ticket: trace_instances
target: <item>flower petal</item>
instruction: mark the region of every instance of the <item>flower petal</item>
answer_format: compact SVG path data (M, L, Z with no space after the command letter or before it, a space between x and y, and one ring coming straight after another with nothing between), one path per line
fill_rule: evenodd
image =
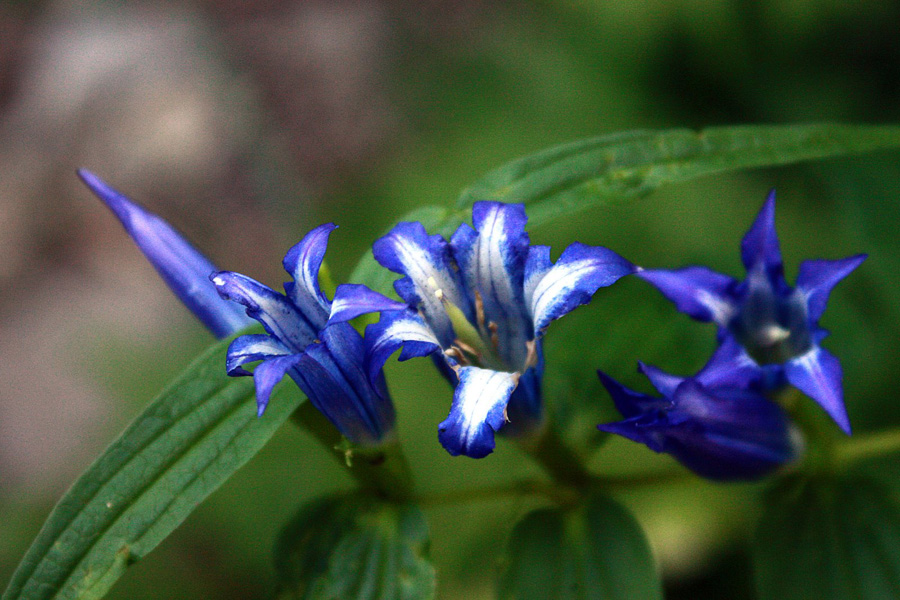
M337 226L329 222L316 228L305 235L303 239L289 250L283 260L283 266L295 281L284 284L286 293L316 331L324 327L331 309L330 303L320 288L318 278L330 234Z
M362 371L363 346L358 334L348 324L338 324L323 331L323 343L310 345L291 374L316 408L337 427L340 432L353 442L367 444L376 443L393 425L393 410L387 397L376 394L365 378ZM346 328L356 336L356 340L345 331L340 331Z
M656 390L662 395L666 397L672 397L678 385L684 381L684 378L669 374L654 366L638 361L638 370L646 376Z
M671 406L671 401L664 398L658 398L629 389L599 369L597 373L603 385L611 397L618 411L627 419L637 417L655 409L664 409Z
M807 260L800 264L796 287L807 297L809 319L815 324L825 311L828 298L834 286L853 271L867 258L867 254L860 254L855 256L837 260Z
M775 225L775 192L773 188L769 194L755 221L742 240L741 245L741 254L743 263L747 271L751 273L758 264L762 264L771 282L783 277L783 265Z
M406 304L391 299L360 284L342 284L337 287L331 309L331 314L328 320L328 325L345 322L367 313L403 310L407 308Z
M189 310L217 337L224 338L251 325L252 321L240 307L219 297L208 277L218 269L168 223L158 216L138 206L94 174L82 168L77 174L91 190L118 218L130 236L169 287Z
M638 276L658 288L660 292L676 305L677 309L695 319L702 321L713 321L722 327L726 326L736 310L734 289L737 285L736 281L730 277L715 272L704 267L695 266L677 270L645 270L638 272Z
M787 362L784 367L786 377L789 383L816 401L847 435L851 433L851 427L843 400L842 381L842 371L839 360L829 352L816 345L812 350Z
M451 241L451 247L473 303L477 303L475 293L479 296L484 313L484 323L495 325L499 352L506 363L512 365L524 364L526 353L525 343L533 337L530 320L525 311L523 293L524 268L530 240L524 229L527 219L523 205L481 201L473 205L473 229L465 224L460 225Z
M260 360L292 354L291 350L272 336L264 334L247 334L234 339L229 346L226 359L226 371L230 376L249 375L252 374L241 367L245 364Z
M303 355L299 354L294 354L270 359L263 362L256 367L253 374L256 391L256 397L258 409L258 417L263 415L269 401L272 391L277 383L283 378L286 373L299 363Z
M665 436L657 428L657 424L649 420L646 415L641 414L620 421L596 425L598 430L624 437L632 441L643 444L655 452L660 453L665 450ZM665 417L663 413L659 413L659 427L665 427Z
M504 412L510 397L517 384L518 374L483 369L476 367L463 367L458 370L459 378L449 416L439 426L439 441L451 455L456 456L461 454L474 458L481 458L491 453L495 447L494 433L502 427L505 421Z
M403 361L416 357L425 356L442 350L439 342L430 328L417 313L408 309L404 311L392 311L382 313L379 322L368 326L365 333L366 351L370 380L377 377L386 361L399 348L403 347L399 359Z
M602 287L611 285L621 277L635 272L636 267L614 252L604 247L589 246L576 242L565 249L554 266L548 270L534 287L530 304L531 315L533 319L535 336L539 336L550 322L566 314L578 306L588 302L592 294Z
M745 389L761 382L764 378L763 369L748 355L746 351L733 336L727 335L708 362L697 375L695 379L706 387L717 387L726 386Z
M446 300L461 309L468 319L475 322L472 307L464 293L446 241L439 235L429 236L420 222L403 222L396 225L388 234L377 240L373 245L373 255L381 265L404 276L395 282L394 286L399 296L411 306L420 311L444 347L449 347L455 336L451 321L442 303Z
M234 272L223 271L214 274L211 279L222 297L241 304L245 307L247 315L260 322L268 332L290 348L294 352L302 352L309 343L315 342L317 331L304 318L298 310L287 298L264 285L248 277Z

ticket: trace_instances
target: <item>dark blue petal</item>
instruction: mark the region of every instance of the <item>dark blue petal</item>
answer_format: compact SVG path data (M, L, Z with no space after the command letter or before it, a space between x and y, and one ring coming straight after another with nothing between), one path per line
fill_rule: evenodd
M440 344L432 331L416 312L411 310L383 312L378 323L372 324L366 328L365 337L367 361L370 379L377 377L387 360L394 352L402 347L399 360L403 361L412 358L441 352Z
M708 387L723 387L748 388L761 383L764 379L763 370L747 353L743 347L731 335L726 335L709 361L697 375L695 380Z
M463 367L458 370L459 378L449 416L439 426L439 441L452 456L464 455L474 458L481 458L491 453L495 447L494 433L502 427L505 421L505 409L511 395L517 384L518 374L490 370L473 367Z
M597 425L600 431L622 436L635 442L643 444L655 452L659 453L665 451L665 437L661 432L660 427L665 421L664 413L659 412L655 415L659 421L654 421L646 415L642 414L621 421Z
M851 433L851 427L843 400L842 383L842 370L838 359L823 348L815 346L812 350L805 354L788 361L784 366L785 374L789 383L816 401L847 435Z
M743 264L749 273L760 265L773 283L778 280L783 281L783 265L775 225L775 189L771 190L767 199L750 229L744 237L741 244L741 253Z
M272 391L277 383L283 378L285 374L299 363L303 355L297 354L284 356L270 359L263 362L256 367L253 374L256 391L256 395L258 410L258 417L263 415L269 401Z
M614 252L604 247L589 246L576 242L565 249L558 260L534 286L530 299L526 297L533 320L535 335L539 337L550 322L566 314L575 308L590 301L591 296L600 288L611 285L621 277L635 272L636 267ZM539 255L531 261L540 264Z
M631 390L603 372L598 370L597 373L602 383L610 395L618 411L627 419L640 416L654 410L663 409L671 407L671 401L654 397Z
M251 334L238 337L231 342L227 351L226 364L226 371L230 376L250 375L251 373L243 369L242 365L256 361L292 354L291 350L272 336L263 334Z
M868 257L864 253L855 256L837 260L807 260L800 264L796 287L806 296L808 305L808 316L811 322L818 322L825 310L828 298L835 285L854 270Z
M690 469L707 478L722 480L749 480L761 477L794 458L795 452L786 415L780 407L762 396L747 389L732 387L707 387L691 377L682 381L667 399L657 399L631 391L601 373L601 379L615 400L625 420L598 426L600 430L620 435L646 445L654 451L669 453ZM673 381L663 378L660 387L670 392Z
M376 390L364 370L365 351L362 338L349 324L337 324L326 328L322 333L323 342L309 346L291 374L316 408L327 418L352 442L367 444L377 442L393 429L394 411L385 389ZM383 385L383 379L377 378L376 382Z
M542 342L539 338L536 342L537 364L524 372L521 376L517 386L510 398L507 408L509 422L501 429L501 433L512 437L526 435L535 431L540 427L544 420L544 414L542 398L542 379L544 364Z
M363 314L378 312L403 310L407 308L406 304L391 299L360 284L342 284L337 287L334 298L328 324L341 323L351 320Z
M84 169L79 169L78 175L97 197L101 199L118 218L127 232L170 288L188 309L217 337L224 338L251 325L253 321L246 316L240 307L221 298L209 281L209 276L218 269L168 223L156 215L141 208L94 174Z
M645 270L638 272L638 276L655 286L671 301L675 304L678 310L700 321L713 321L724 328L737 309L735 289L738 283L732 278L715 272L703 267L696 266L677 270Z
M526 257L530 240L524 229L527 219L523 205L494 202L476 202L473 207L473 220L474 230L465 224L460 226L451 241L451 248L473 304L482 303L485 325L494 324L499 354L508 365L523 365L526 357L526 342L533 338L530 320L527 315L522 292Z
M387 234L373 244L373 256L383 267L405 276L395 282L394 286L399 296L411 306L419 310L444 347L449 347L455 337L451 321L444 307L445 301L457 306L469 320L474 322L474 310L464 291L447 243L440 235L429 236L420 222L403 222L398 224Z
M284 284L287 295L301 312L314 329L318 330L324 327L331 309L330 303L320 288L318 278L330 234L337 226L329 222L312 230L298 243L291 248L284 257L283 266L295 281Z
M664 397L671 397L680 383L684 381L684 378L676 376L666 373L658 368L639 361L638 366L638 370L646 376L656 390Z
M755 393L735 388L707 388L691 379L681 386L676 394L674 412L681 413L680 422L671 427L667 433L666 451L699 475L715 480L751 480L764 476L795 457L795 449L790 435L787 416L778 405Z
M264 285L248 277L234 272L223 271L214 274L211 279L219 293L223 298L242 304L246 309L247 315L261 323L268 332L295 352L301 352L311 343L315 341L317 333L288 298L276 292Z

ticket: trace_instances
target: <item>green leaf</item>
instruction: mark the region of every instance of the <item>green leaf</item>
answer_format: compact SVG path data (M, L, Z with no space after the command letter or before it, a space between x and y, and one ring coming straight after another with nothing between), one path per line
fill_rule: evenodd
M571 510L543 509L530 513L513 530L509 543L510 563L501 581L500 597L506 600L542 600L549 598L564 600L621 600L639 598L643 600L662 599L662 591L651 553L641 528L628 511L610 499L600 496L591 498L583 505Z
M225 373L225 357L228 341L221 342L199 357L170 385L82 475L58 503L14 575L2 600L72 599L93 599L102 597L129 566L147 554L169 534L205 499L259 450L303 400L295 386L283 386L270 403L264 417L257 419L253 381L249 378L229 378Z
M838 600L850 598L861 600L900 597L900 513L887 492L874 481L862 477L809 479L797 477L784 482L771 492L754 541L754 557L758 592L761 600L791 600L795 599Z
M433 598L435 591L435 571L428 559L428 528L423 513L415 505L387 503L368 496L352 495L325 498L304 506L283 531L276 550L276 568L283 583L279 597L307 600L342 600L352 598L358 600L423 600Z
M682 129L662 131L631 131L582 140L551 148L510 162L492 171L463 192L457 203L457 209L469 208L477 200L496 200L527 203L530 226L536 226L594 205L646 195L663 184L683 181L705 175L756 167L782 165L802 161L900 147L900 127L829 124L711 127L699 132Z
M469 218L471 205L480 200L523 202L527 205L530 227L536 227L595 205L643 196L664 184L684 181L705 175L758 167L773 166L900 147L900 126L881 126L826 124L715 127L699 131L680 129L660 131L630 131L581 140L550 148L509 162L491 171L462 192L454 211L436 206L421 207L405 215L400 221L421 221L429 232L447 236L461 223ZM395 275L380 267L369 251L359 260L348 281L365 284L379 292L389 295Z

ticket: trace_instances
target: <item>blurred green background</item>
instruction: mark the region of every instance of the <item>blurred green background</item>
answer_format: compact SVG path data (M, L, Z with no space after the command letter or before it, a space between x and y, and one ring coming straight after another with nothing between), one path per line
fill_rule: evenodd
M279 263L285 250L316 224L337 222L327 260L340 281L369 244L407 211L422 204L450 205L464 186L504 161L568 140L628 129L812 121L900 123L900 3L876 0L853 3L808 0L668 1L315 0L299 2L82 2L0 2L0 381L0 588L5 584L54 503L76 476L211 338L170 295L115 222L73 176L76 167L88 167L183 230L222 267L246 273L274 286L285 279ZM663 189L639 201L600 207L532 232L533 242L553 244L556 254L570 241L607 245L644 267L676 267L699 262L733 275L742 275L737 245L770 188L778 188L778 223L790 282L801 259L868 252L871 258L836 291L822 324L833 332L825 345L843 359L848 410L857 432L900 424L895 388L900 304L900 154L881 154L710 178ZM325 452L289 427L115 586L109 598L264 598L275 586L270 553L280 526L309 496L350 486ZM597 367L640 389L647 389L634 370L638 358L684 375L700 368L714 345L713 328L692 323L639 280L625 280L554 326L546 339L546 397L574 441L599 443L593 424L616 416L593 373ZM693 479L670 490L648 489L622 496L647 529L672 598L752 598L744 538L753 521L753 486L712 486ZM534 469L516 448L501 441L494 455L479 461L449 457L436 442L436 426L449 409L450 389L424 361L388 365L406 448L422 489L440 491L522 477ZM486 501L428 508L441 598L490 598L508 530L536 500ZM671 470L674 462L617 439L597 455L597 468Z

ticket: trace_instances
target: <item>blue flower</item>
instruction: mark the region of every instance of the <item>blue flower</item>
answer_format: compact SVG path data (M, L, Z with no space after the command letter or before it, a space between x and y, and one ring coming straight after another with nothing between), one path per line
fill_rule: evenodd
M625 420L597 426L600 430L620 435L648 446L651 450L670 454L689 469L704 477L717 480L751 480L760 478L795 458L797 451L788 417L781 407L764 397L758 390L760 370L733 341L726 341L703 370L694 377L682 378L667 374L651 366L640 363L639 369L658 391L661 397L650 396L626 388L602 372L597 373Z
M257 395L258 414L262 416L274 387L286 373L292 377L314 405L351 441L365 445L379 444L393 432L394 410L380 369L367 372L364 339L347 321L369 310L396 310L406 307L359 285L342 285L337 288L334 300L330 301L319 288L318 277L329 235L336 226L329 224L317 227L287 253L283 264L294 280L285 284L285 296L243 275L220 271L164 220L136 205L90 172L81 169L78 174L88 186L118 217L144 254L183 303L219 338L227 337L259 321L268 333L239 336L230 344L225 367L232 376L251 375L242 367L250 362L262 361L253 372Z
M862 254L839 260L808 260L801 263L795 289L786 283L774 221L775 195L773 190L742 242L741 255L748 276L742 282L699 266L690 267L675 271L661 270L644 270L638 275L653 284L683 312L697 320L714 322L719 326L719 340L735 339L752 359L765 368L771 381L786 381L815 400L845 432L850 433L850 425L843 400L841 367L837 358L819 345L828 332L817 325L833 287L862 263L866 256Z
M486 456L494 449L494 434L509 420L508 432L520 434L536 430L542 422L541 380L543 367L541 338L549 323L588 301L595 291L635 271L635 266L606 248L573 243L553 265L548 246L531 246L524 228L527 220L523 205L480 201L473 206L473 228L463 223L448 242L439 235L429 236L420 222L402 222L373 245L374 256L381 265L404 276L394 283L397 293L411 307L403 311L383 312L380 321L367 329L371 371L379 371L389 356L402 347L399 361L431 354L456 389L448 418L439 425L439 440L451 455Z
M168 223L156 215L138 206L94 174L84 169L79 169L78 175L94 194L98 196L119 219L127 232L170 288L188 309L217 337L224 338L250 326L253 322L240 307L220 298L214 287L209 281L209 275L218 270L215 266Z
M237 273L224 271L213 274L210 278L221 296L244 306L248 316L260 322L267 333L240 336L231 343L227 356L226 370L231 376L251 375L243 368L248 362L262 361L252 373L255 382L259 416L263 414L274 386L287 374L292 378L316 408L336 426L338 430L352 442L363 445L374 445L383 442L394 432L394 409L380 369L367 373L365 340L347 321L369 310L397 310L405 306L361 285L347 284L338 287L331 302L319 287L318 276L329 237L336 225L326 224L315 228L286 254L283 265L294 280L284 284L285 294L281 294L250 278Z

